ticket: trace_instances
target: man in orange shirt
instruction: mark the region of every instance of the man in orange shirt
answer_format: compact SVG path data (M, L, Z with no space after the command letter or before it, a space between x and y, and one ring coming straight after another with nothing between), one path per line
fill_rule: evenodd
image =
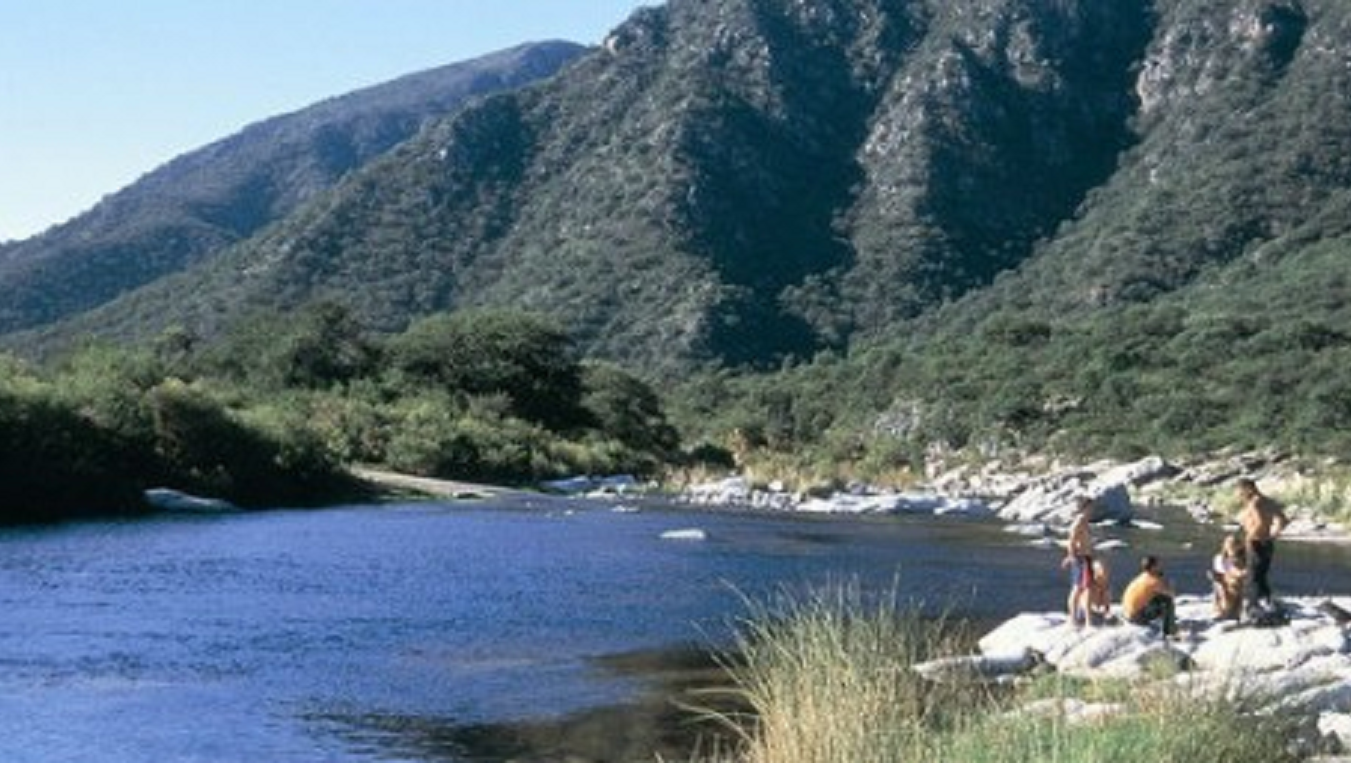
M1150 555L1141 559L1141 572L1129 583L1122 596L1122 613L1126 620L1137 625L1150 625L1155 621L1161 621L1163 635L1172 636L1177 634L1174 595L1174 589L1164 576L1161 565L1157 557Z

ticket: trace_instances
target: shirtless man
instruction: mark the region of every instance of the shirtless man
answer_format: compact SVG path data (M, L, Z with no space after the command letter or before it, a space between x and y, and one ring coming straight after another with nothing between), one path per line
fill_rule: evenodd
M1239 521L1243 529L1251 578L1250 599L1252 603L1270 605L1272 593L1268 577L1275 549L1275 540L1290 522L1279 503L1260 492L1254 480L1243 478L1237 482L1238 495L1242 503Z
M1094 583L1093 547L1089 530L1089 524L1094 506L1093 499L1081 496L1077 501L1075 516L1070 528L1065 557L1060 566L1071 569L1071 589L1067 603L1070 623L1076 626L1081 625L1080 614L1082 612L1082 625L1092 626L1092 614L1091 599Z

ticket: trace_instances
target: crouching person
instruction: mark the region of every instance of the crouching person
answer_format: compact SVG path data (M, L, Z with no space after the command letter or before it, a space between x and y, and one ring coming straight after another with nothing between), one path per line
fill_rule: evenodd
M1177 635L1175 600L1175 591L1165 577L1160 563L1157 557L1150 555L1141 560L1141 572L1127 585L1122 598L1122 615L1128 621L1137 625L1151 626L1156 622L1160 623L1163 634L1170 637Z

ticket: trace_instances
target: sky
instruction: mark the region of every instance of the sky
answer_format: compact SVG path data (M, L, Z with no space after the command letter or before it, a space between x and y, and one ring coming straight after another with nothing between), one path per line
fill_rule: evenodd
M660 0L5 0L0 7L0 241L25 238L76 215L171 158L224 137L253 122L416 71L469 59L524 42L556 39L595 44L639 6L660 4Z

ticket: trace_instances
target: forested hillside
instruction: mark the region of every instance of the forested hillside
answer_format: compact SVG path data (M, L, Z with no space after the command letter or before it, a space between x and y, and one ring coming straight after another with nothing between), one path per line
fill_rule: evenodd
M426 121L449 114L477 95L518 86L552 74L585 49L570 43L530 44L477 59L411 75L255 124L229 137L175 159L105 199L88 212L31 239L0 246L0 333L46 324L103 304L119 295L190 266L249 236L332 187L339 179L416 133Z
M729 431L769 448L809 445L846 459L863 452L903 461L928 444L1129 450L1278 443L1327 453L1343 447L1335 422L1351 420L1346 303L1351 197L1351 8L1338 0L1119 0L725 0L672 0L637 12L600 46L547 82L491 97L437 122L275 225L213 259L71 322L11 341L48 345L92 333L143 340L171 328L207 341L255 310L292 309L319 298L340 300L377 331L400 331L421 316L487 305L529 309L568 329L586 355L620 361L654 378L688 378L677 407L691 435L721 438ZM745 372L792 368L763 378Z

